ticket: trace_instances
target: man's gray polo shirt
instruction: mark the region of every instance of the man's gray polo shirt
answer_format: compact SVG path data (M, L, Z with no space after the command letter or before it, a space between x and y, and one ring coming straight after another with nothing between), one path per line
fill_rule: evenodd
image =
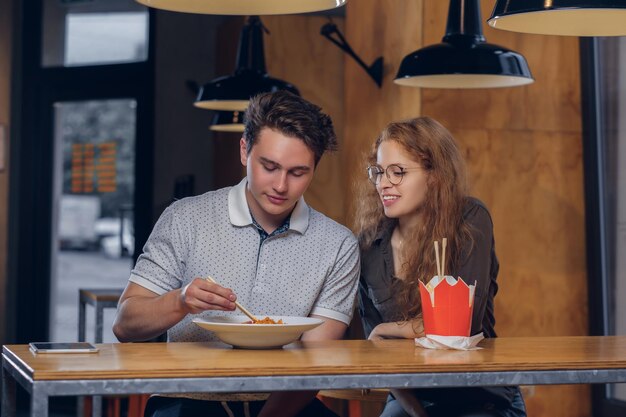
M259 234L252 221L245 195L246 178L237 185L177 201L165 210L155 226L131 275L129 280L159 295L184 286L197 277L213 276L223 286L233 289L241 303L257 316L272 315L308 316L314 314L334 319L348 324L352 317L359 272L358 243L348 229L309 207L301 197L291 215L289 228L285 233L267 238L260 244ZM193 318L232 314L239 316L240 312L207 311L197 315L188 315L168 332L169 341L195 341L214 340L213 334L191 323Z

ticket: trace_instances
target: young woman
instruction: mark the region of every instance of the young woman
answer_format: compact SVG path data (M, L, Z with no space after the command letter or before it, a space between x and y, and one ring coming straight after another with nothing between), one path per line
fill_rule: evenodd
M434 119L422 117L389 124L378 137L369 155L368 178L362 185L358 203L356 225L361 248L360 311L366 335L371 339L392 338L412 338L424 336L418 282L430 280L437 272L433 242L445 237L448 241L448 254L445 260L445 270L455 277L460 276L468 282L477 282L471 335L483 332L485 337L496 337L494 326L494 297L497 291L496 279L499 267L494 248L493 225L489 212L479 200L468 196L464 161L451 134ZM517 387L471 387L404 390L392 390L382 417L440 417L480 416L521 417L526 415L524 402Z

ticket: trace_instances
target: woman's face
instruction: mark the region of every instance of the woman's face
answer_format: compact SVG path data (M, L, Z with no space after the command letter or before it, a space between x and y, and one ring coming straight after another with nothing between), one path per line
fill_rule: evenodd
M425 201L428 189L429 172L420 166L401 145L394 141L388 140L381 143L377 152L377 165L387 173L382 174L376 188L384 208L384 212L387 217L409 220L412 216L419 217L419 212Z

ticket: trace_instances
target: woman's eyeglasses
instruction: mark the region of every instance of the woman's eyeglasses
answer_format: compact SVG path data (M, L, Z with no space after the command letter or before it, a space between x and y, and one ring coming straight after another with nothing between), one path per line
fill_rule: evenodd
M369 181L376 186L380 183L383 173L385 174L389 182L393 185L399 185L406 174L409 170L421 169L421 167L403 167L399 165L395 164L391 164L384 169L377 165L371 165L367 167L367 172Z

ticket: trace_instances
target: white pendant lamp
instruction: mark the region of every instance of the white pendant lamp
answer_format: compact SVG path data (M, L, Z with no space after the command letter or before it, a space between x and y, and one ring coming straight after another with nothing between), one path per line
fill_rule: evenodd
M337 8L345 5L348 0L136 0L140 3L150 7L172 11L203 14L230 15L267 15L292 14L313 12L327 10Z
M499 29L517 32L537 34L577 36L626 36L626 0L498 0L488 22L489 26Z
M209 129L216 132L234 132L239 133L243 132L245 128L244 121L244 112L236 111L216 111L210 126Z

